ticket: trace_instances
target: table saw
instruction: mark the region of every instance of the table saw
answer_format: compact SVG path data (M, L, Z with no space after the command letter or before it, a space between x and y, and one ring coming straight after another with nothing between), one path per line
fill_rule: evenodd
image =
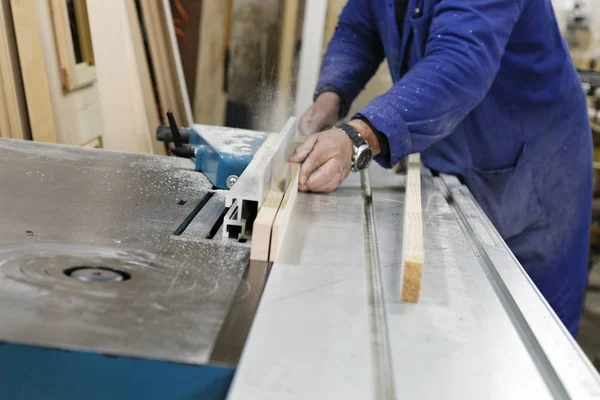
M422 195L425 260L420 302L413 304L398 301L405 178L373 165L368 173L354 174L339 189L327 195L298 193L276 262L249 260L253 237L244 234L245 226L228 233L227 223L237 226L229 198L238 184L238 195L253 189L241 176L230 191L218 189L190 160L0 139L0 399L380 399L409 398L482 399L486 398L577 399L600 398L600 377L538 291L468 191L456 178L422 172Z

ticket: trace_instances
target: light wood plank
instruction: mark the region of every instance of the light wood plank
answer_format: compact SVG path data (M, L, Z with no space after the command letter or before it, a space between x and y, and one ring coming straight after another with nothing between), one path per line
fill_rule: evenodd
M93 49L89 19L88 8L87 4L88 0L74 0L75 17L77 20L77 28L80 41L80 45L83 61L89 65L95 65L95 59Z
M24 86L27 102L27 107L31 128L32 138L37 141L46 142L57 142L57 138L54 115L52 106L42 42L42 38L36 7L36 0L11 0L11 6Z
M23 85L19 63L9 0L0 0L0 91L2 91L3 105L4 108L2 114L9 130L1 136L18 139L31 139L31 134L28 119Z
M290 164L290 181L288 185L273 224L270 247L269 260L272 262L276 262L284 240L298 193L298 179L301 164Z
M127 7L133 7L133 1L111 0L89 0L88 5L93 42L98 61L97 66L97 72L99 77L98 86L105 129L103 136L104 148L125 151L151 153L153 148L151 141L151 136L158 123L156 109L153 107L155 120L149 120L147 106L143 95L138 62L135 52L133 41L133 33L136 27L129 26L131 20Z
M226 105L227 98L223 88L226 74L225 65L227 49L229 41L231 18L233 0L203 0L203 6L201 15L200 44L198 54L198 67L196 77L196 85L193 112L195 122L203 124L216 125L224 125L225 121Z
M252 235L251 255L250 256L251 260L264 261L269 261L272 238L273 225L274 223L286 191L290 167L290 163L285 163L284 168L279 172L279 176L266 197L261 207L253 224Z
M406 186L403 237L403 275L401 300L407 302L418 302L420 294L424 257L422 219L421 198L421 175L420 170L421 166L419 154L411 154L408 159L407 181Z
M160 125L162 120L159 114L158 101L156 97L150 73L147 55L144 44L139 16L136 6L135 0L126 0L125 3L134 53L141 90L146 116L148 133L152 147L153 154L166 155L164 144L156 139L155 130L158 125Z
M175 54L172 45L168 24L172 24L172 21L167 21L164 7L162 0L146 0L141 2L142 13L145 25L151 60L156 79L156 83L159 95L160 115L162 118L170 108L173 111L179 123L183 126L190 126L193 122L188 116L181 91L181 87L178 83L178 75L174 57Z
M286 114L291 102L291 91L293 84L296 41L296 34L298 22L299 0L285 0L283 7L283 21L281 24L281 31L279 49L278 72L278 98L277 102L278 106L278 115Z

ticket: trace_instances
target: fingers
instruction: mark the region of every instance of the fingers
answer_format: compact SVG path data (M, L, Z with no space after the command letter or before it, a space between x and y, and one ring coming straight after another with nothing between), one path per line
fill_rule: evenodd
M324 143L320 144L318 141L318 136L315 136L315 144L314 148L310 152L304 161L300 169L299 178L299 185L306 185L307 180L316 169L320 167L328 161L331 155L330 154L329 147Z
M323 165L313 172L305 183L306 188L311 191L318 191L318 189L322 187L324 188L334 180L339 185L339 176L336 180L336 175L342 176L342 167L339 161L335 159L331 159L327 161Z
M294 163L303 163L311 152L312 152L317 142L318 136L314 135L308 137L303 143L298 146L288 161Z

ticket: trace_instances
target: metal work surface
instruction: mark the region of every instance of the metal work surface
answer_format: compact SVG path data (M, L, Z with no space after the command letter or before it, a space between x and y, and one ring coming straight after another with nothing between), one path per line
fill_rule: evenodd
M117 355L125 355L194 364L206 363L248 265L249 245L223 239L220 224L225 211L223 192L212 192L212 186L202 174L194 172L192 161L170 157L150 156L0 139L0 322L0 341L20 343Z
M471 196L463 186L448 188L441 178L423 174L422 195L425 259L420 303L402 303L398 301L404 202L404 178L373 166L371 172L373 225L363 227L363 205L358 175L352 175L342 188L328 195L299 194L279 262L274 265L229 395L229 399L302 399L309 398L376 399L382 398L517 399L600 398L600 378L576 344L538 293L478 206L454 195ZM369 230L375 230L384 299L383 310L371 301L378 282L373 282L372 233L364 240ZM386 318L392 365L381 362L382 336L376 331L383 326L380 315L383 311ZM391 392L382 374L393 374L394 387ZM516 303L520 316L516 316L511 301Z

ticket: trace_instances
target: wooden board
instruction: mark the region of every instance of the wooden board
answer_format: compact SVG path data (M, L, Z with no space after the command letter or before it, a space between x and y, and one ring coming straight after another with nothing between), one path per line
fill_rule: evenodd
M155 131L157 126L162 123L159 114L158 102L154 90L149 68L148 61L141 29L140 19L135 2L135 0L126 0L125 2L134 54L142 95L148 128L147 134L149 135L153 154L166 155L164 144L156 139Z
M4 124L4 128L0 128L0 137L19 139L30 139L31 135L26 107L25 98L18 57L9 0L0 0L0 114L4 116L0 122L0 126Z
M136 11L132 0L88 0L88 7L91 31L97 62L98 85L105 129L103 140L104 148L109 149L136 152L152 153L153 149L151 136L158 123L158 118L155 106L148 109L143 94L140 73L140 68L143 64L138 63L133 37L136 27L139 33L139 26L130 25L138 21L129 14ZM146 80L150 79L147 72ZM141 40L141 33L137 39Z
M261 207L253 224L252 235L252 241L250 259L260 261L269 261L272 241L272 232L274 223L286 191L286 180L283 176L277 184L272 187ZM289 169L289 164L285 168L284 175Z
M420 170L421 166L419 154L411 154L408 159L407 181L406 186L403 237L403 272L401 300L407 302L418 302L420 293L424 259L422 220L421 197L421 175Z
M298 193L298 179L301 164L290 164L290 177L288 185L273 224L270 246L269 259L270 262L276 262L284 240Z
M226 69L226 57L229 41L231 17L233 0L203 0L203 4L200 31L200 43L197 68L193 112L195 122L203 124L216 125L224 125L225 119L227 98L224 88Z
M57 137L54 114L51 99L42 41L42 36L36 6L37 0L10 0L11 7L23 81L27 103L27 107L33 140L44 142L57 142Z
M298 22L299 0L285 0L283 7L283 21L281 25L281 32L280 36L278 68L277 72L278 76L278 98L277 102L278 106L278 114L286 113L291 103L291 90L293 86L295 53L296 43L296 34Z
M191 117L186 113L186 107L179 83L178 71L175 62L175 50L172 45L171 37L168 24L172 24L172 21L167 21L167 16L165 10L163 0L145 0L140 2L150 53L150 57L155 77L159 99L160 111L160 117L164 116L169 109L173 110L178 123L183 126L190 126L193 122Z

